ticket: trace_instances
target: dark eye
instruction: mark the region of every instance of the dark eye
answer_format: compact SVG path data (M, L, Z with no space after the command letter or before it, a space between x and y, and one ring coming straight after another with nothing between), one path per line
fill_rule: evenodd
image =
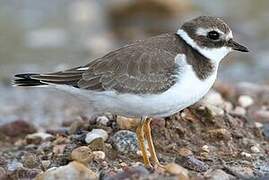
M207 37L213 40L218 40L220 36L220 34L216 31L210 31L209 33L208 31Z

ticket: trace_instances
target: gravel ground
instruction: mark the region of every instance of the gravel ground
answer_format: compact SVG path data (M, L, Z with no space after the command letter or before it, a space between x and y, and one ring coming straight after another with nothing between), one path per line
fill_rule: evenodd
M1 92L9 90L1 99L0 128L0 179L115 179L258 179L267 179L269 175L269 134L268 130L269 118L269 87L246 83L242 83L235 86L220 83L216 83L214 90L210 91L206 97L196 104L170 117L163 119L154 119L151 124L154 141L160 161L165 164L167 170L147 168L143 166L141 154L138 148L135 131L139 120L107 114L89 119L85 106L80 104L68 96L60 95L56 92L33 90L12 90L6 87L2 87Z

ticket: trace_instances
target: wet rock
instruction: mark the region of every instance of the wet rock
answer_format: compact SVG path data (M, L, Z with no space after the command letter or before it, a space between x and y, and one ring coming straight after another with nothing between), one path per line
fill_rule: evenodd
M124 129L129 130L137 127L140 121L140 119L132 118L128 118L121 116L117 116L117 120L116 121L120 129Z
M189 169L199 172L203 172L207 171L209 167L208 166L208 165L203 162L204 161L199 160L192 155L184 157L178 157L176 158L176 162L180 164L184 167L188 169Z
M113 135L111 139L112 143L112 144L117 151L124 154L132 153L136 153L138 150L138 146L137 142L136 135L134 132L126 130L121 130L119 131Z
M16 120L18 121L15 121L5 124L1 126L0 127L0 133L6 135L6 136L15 137L23 137L29 134L36 132L36 131L35 127L31 124L25 121L21 120Z
M89 147L85 146L80 146L82 147L79 147L73 150L71 154L71 159L86 164L92 161L93 159L93 155L92 151Z
M25 153L22 157L22 162L24 167L29 168L35 168L39 167L40 163L40 160L35 154L29 152Z
M107 126L110 120L109 119L107 116L100 116L96 118L96 122L99 124L106 126Z
M94 151L92 152L93 158L96 162L97 161L104 160L105 158L106 157L104 152L102 151Z
M42 132L37 132L39 133L28 134L26 137L26 142L29 144L39 144L43 141L48 141L53 139L53 136L50 134Z
M250 96L246 95L241 95L238 99L238 104L242 107L246 108L250 106L254 103L254 101Z
M111 176L104 177L104 180L111 180L128 179L134 179L139 178L139 179L143 177L147 178L149 174L149 172L145 167L141 166L134 166L136 167L125 168L124 171L123 171Z
M107 140L108 136L108 134L105 130L101 129L93 129L91 132L87 133L85 140L86 143L89 144L93 141L99 138L101 138L105 141Z
M92 180L97 179L97 174L91 170L81 163L74 161L65 166L61 166L56 168L51 168L46 171L38 176L36 179L39 180L56 180L60 179L71 180L77 179L86 180Z
M208 133L211 139L220 140L224 140L228 141L232 139L232 135L231 135L230 131L227 130L223 128L219 128L221 129L217 129L209 130Z
M233 176L229 174L228 174L222 170L221 169L218 169L214 170L210 170L206 172L204 176L206 178L204 179L211 180L233 180L237 179Z
M170 164L165 165L165 170L169 173L174 174L172 175L177 175L178 178L184 180L189 180L188 171L188 170L177 164L173 163L168 163Z

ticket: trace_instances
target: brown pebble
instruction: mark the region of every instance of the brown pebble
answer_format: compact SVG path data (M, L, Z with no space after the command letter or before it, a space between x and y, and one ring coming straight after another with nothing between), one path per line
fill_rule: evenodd
M117 120L116 121L120 129L124 129L129 130L134 128L137 127L140 121L140 119L132 118L128 118L121 116L117 116Z
M183 147L184 148L180 148L178 151L178 153L179 155L184 157L187 156L193 155L192 151L187 148Z
M31 124L25 121L21 120L16 120L18 121L15 121L5 124L1 126L0 125L0 130L1 134L3 134L7 136L14 137L23 137L29 134L36 132L36 131L35 127Z
M89 147L85 146L81 146L77 148L72 151L71 155L71 159L74 160L78 161L82 163L86 164L92 161L93 160L93 156L92 151Z
M212 140L224 140L228 141L232 139L232 137L231 133L227 130L223 128L219 128L221 129L216 129L210 130L208 131L209 135Z
M26 152L28 153L25 153L22 157L22 162L24 167L29 168L35 168L39 167L40 163L40 161L36 155L32 153Z
M180 180L189 180L188 171L188 170L179 165L175 163L170 163L166 165L165 166L165 170L169 173L174 174L172 175L177 175Z
M91 150L95 151L102 150L104 149L104 145L105 145L103 138L99 137L101 138L94 139L88 146Z

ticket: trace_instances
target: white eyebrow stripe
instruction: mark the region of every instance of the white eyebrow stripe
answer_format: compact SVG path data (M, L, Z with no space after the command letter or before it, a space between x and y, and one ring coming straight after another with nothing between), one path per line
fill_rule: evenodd
M83 71L84 70L88 70L90 68L88 67L82 67L75 70Z
M224 32L223 32L217 28L211 28L205 29L207 28L200 28L202 27L198 28L196 31L196 34L199 35L207 36L207 33L211 31L216 31L222 35L224 35Z

